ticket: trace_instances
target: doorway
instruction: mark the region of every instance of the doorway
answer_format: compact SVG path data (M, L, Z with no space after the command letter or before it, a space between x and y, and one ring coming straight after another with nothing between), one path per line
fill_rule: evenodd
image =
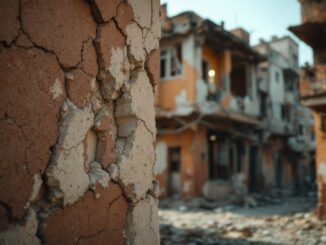
M275 183L277 188L282 188L283 183L282 178L283 180L283 171L282 158L280 152L278 152L275 157Z
M174 196L179 195L180 195L181 191L181 176L180 172L181 166L181 151L180 147L172 147L168 148L168 161L169 165L168 178L168 184L169 182L168 191L168 195Z
M256 146L252 146L250 147L249 158L249 192L253 192L257 190L257 175L258 157L258 147Z

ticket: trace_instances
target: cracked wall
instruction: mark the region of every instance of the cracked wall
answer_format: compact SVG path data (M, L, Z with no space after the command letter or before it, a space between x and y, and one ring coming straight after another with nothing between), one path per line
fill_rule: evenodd
M159 0L70 0L66 1L34 0L0 0L0 81L0 244L159 244L157 199L159 194L158 184L154 177L155 146L156 134L154 103L154 86L159 82L159 51L160 27Z
M320 113L318 112L314 112L314 116L316 139L316 172L317 176L316 181L318 189L318 200L317 204L316 211L317 216L321 219L326 220L326 154L325 150L326 144L326 134L321 128L321 120Z

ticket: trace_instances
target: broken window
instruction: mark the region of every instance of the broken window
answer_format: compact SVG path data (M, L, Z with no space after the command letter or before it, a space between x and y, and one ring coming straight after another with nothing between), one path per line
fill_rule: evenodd
M182 72L182 48L181 44L180 44L170 48L162 50L161 49L160 67L161 71L160 72L160 77L163 79L167 79L180 75Z
M245 97L248 93L247 92L249 88L249 87L247 83L249 82L248 79L250 79L247 73L248 71L245 62L237 59L236 58L232 60L233 64L232 63L231 80L231 91L233 95L241 97Z

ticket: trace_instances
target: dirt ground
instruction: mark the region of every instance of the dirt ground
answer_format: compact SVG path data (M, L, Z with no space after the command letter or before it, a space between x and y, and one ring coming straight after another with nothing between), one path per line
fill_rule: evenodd
M166 199L161 201L159 214L160 218L161 244L165 245L172 244L170 245L186 244L190 245L203 244L221 244L242 245L249 244L276 245L280 244L311 245L326 245L326 222L318 221L314 216L313 211L316 201L316 197L315 193L311 193L301 196L282 195L278 194L270 195L259 195L242 198L240 201L230 200L224 203L218 202L211 202L200 198L187 201L181 201L177 199Z

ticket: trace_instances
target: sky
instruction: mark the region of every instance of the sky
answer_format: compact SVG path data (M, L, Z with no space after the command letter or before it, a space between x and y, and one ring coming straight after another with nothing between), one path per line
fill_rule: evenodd
M237 27L242 27L250 33L251 45L259 44L259 39L270 40L273 35L279 36L290 35L293 39L299 43L299 64L303 65L307 62L312 63L312 49L294 36L287 28L292 25L299 25L301 21L300 8L299 0L161 0L161 4L167 3L168 11L168 15L172 16L184 11L194 11L202 17L207 18L219 24L224 20L224 25L227 30L230 30Z

